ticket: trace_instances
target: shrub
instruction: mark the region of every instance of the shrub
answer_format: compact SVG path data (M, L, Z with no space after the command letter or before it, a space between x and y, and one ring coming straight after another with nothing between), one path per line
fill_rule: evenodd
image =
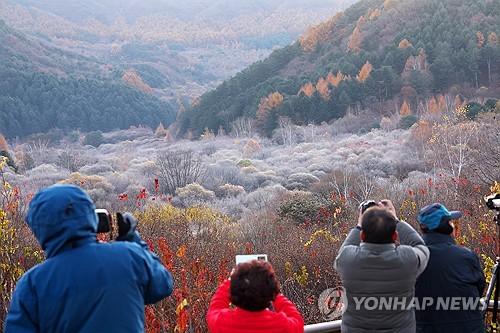
M235 197L246 193L244 187L236 185L230 184L226 184L224 185L219 187L217 192L220 196L227 197Z
M202 203L210 201L215 199L215 193L212 191L206 189L202 186L196 183L193 183L181 188L176 189L176 194L185 204L189 205Z
M67 151L63 151L63 152L59 154L56 164L58 166L66 169L70 171L70 172L74 172L78 171L81 167L85 165L85 161L81 158L81 154L78 152L74 152L69 150Z
M26 186L25 190L31 191L35 191L40 188L52 185L64 179L69 176L69 172L56 167L55 165L49 164L42 164L30 170L25 173L26 179L29 179L29 183L24 186Z
M261 151L261 146L259 142L255 139L250 139L245 145L243 148L242 152L244 157L251 157L257 153Z
M97 206L102 207L106 207L110 205L110 201L114 197L110 194L114 193L114 188L104 177L95 175L83 175L77 172L71 174L70 177L60 182L66 184L72 184L81 187L87 191Z
M19 166L22 172L28 171L32 169L36 166L35 161L29 152L22 150L23 151L19 151L17 155L18 159Z
M15 172L19 171L18 170L18 168L13 157L12 156L8 151L0 151L0 159L5 157L7 165Z
M484 106L486 110L493 112L495 111L496 107L500 101L500 100L493 99L489 99L485 102Z
M78 171L83 174L88 175L96 175L108 173L111 173L115 171L112 166L107 163L102 162L98 162L98 163L90 165L86 165L77 170Z
M309 173L297 173L290 175L288 178L286 187L291 190L298 189L303 190L308 189L310 188L312 184L319 182L319 178Z
M278 216L283 219L298 223L318 223L331 222L333 218L337 219L341 213L345 210L340 202L336 202L328 198L308 192L294 191L281 203L278 209Z
M178 188L185 187L186 185L198 182L202 177L204 173L204 170L200 156L189 150L182 150L178 151L169 151L159 154L156 163L158 170L158 177L160 181L163 193L174 194Z
M79 142L80 138L80 132L77 130L72 130L67 136L68 141L72 143L76 143Z
M102 144L104 143L104 139L103 135L101 131L92 131L94 132L89 132L85 137L83 141L84 146L85 145L89 145L97 148L98 147Z
M410 115L402 117L399 123L399 128L404 129L408 129L414 125L418 120L418 119L419 118L414 115Z
M234 165L234 162L227 160L217 161L216 164L209 165L207 168L206 175L205 179L203 183L206 187L213 190L217 189L221 186L228 183L233 184L240 184L240 169Z
M11 296L18 280L26 271L43 260L43 255L37 243L24 222L23 215L29 198L24 196L19 187L11 185L5 178L5 173L7 170L6 158L0 158L0 282L0 327L4 327L3 319L4 319L11 300Z
M253 166L252 162L251 161L247 159L242 159L244 160L240 160L237 164L237 166L241 168L245 167L249 167Z

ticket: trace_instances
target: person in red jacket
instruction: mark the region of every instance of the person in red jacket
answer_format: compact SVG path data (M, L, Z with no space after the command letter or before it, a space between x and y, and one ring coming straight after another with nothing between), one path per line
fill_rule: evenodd
M280 288L274 271L271 265L266 262L255 260L251 262L239 264L231 275L230 279L225 281L217 290L211 301L207 315L208 328L211 333L300 333L304 332L304 319L293 303L280 293Z

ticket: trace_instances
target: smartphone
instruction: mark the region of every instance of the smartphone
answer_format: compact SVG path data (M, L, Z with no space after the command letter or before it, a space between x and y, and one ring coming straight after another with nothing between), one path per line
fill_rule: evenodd
M266 254L258 254L254 255L237 255L236 258L236 265L240 264L241 263L249 262L254 260L263 261L268 261L268 258Z
M95 211L98 217L98 226L97 233L107 233L112 231L112 218L109 212L105 209L96 209Z

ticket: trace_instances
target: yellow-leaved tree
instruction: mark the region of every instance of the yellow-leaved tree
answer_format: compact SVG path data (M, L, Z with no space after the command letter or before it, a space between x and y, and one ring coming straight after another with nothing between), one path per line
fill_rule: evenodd
M399 49L405 49L410 47L413 46L408 40L408 38L407 40L406 38L401 40L398 46Z
M257 125L260 129L264 129L266 122L267 124L268 117L270 113L273 109L277 108L282 105L284 99L283 95L278 92L272 92L268 96L261 98L256 115L256 121Z
M479 31L476 34L477 44L478 48L482 48L484 46L485 42L485 37L483 33Z
M326 41L330 35L333 31L339 19L343 16L342 11L329 20L316 26L309 28L304 35L299 38L299 42L301 46L304 51L309 52L313 51L319 43Z
M368 12L368 16L367 14L369 20L373 20L377 18L381 15L381 10L378 8L374 9L370 9Z
M341 82L346 79L346 77L342 72L338 71L336 75L330 72L327 76L326 80L333 86L336 87L338 87Z
M400 109L400 115L404 117L412 114L410 105L405 99Z
M438 107L439 111L446 111L447 109L447 104L445 96L443 94L439 94L437 98Z
M129 70L124 72L122 79L125 83L135 88L140 91L150 94L152 94L153 90L149 85L145 83L141 77L136 71L132 70Z
M494 32L490 32L488 36L488 44L492 46L499 44L498 43L498 35Z
M9 150L7 141L6 141L5 137L1 134L0 135L0 151L7 151Z
M433 95L428 101L428 112L431 114L435 114L439 113L440 110L439 109L438 103L435 97Z
M159 126L156 128L155 132L155 136L161 138L165 137L167 135L167 131L164 127L162 123L160 122Z
M371 73L373 69L373 66L367 61L362 67L357 77L358 81L363 83L364 82L369 78Z
M324 100L330 100L330 93L329 82L325 79L321 77L318 81L316 85L316 88L320 95Z
M348 47L348 50L356 53L360 51L363 40L361 29L365 22L365 20L364 16L361 16L358 20L353 32L349 39L347 47Z
M397 0L385 0L383 5L385 10L387 10L395 7L397 2Z
M314 85L310 82L304 84L299 91L298 95L300 95L302 93L308 97L311 97L316 91L316 89Z

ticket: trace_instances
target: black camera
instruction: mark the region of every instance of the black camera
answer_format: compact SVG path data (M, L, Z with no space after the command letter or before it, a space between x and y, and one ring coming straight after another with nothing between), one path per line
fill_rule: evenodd
M118 237L117 239L124 237L131 231L129 230L135 231L137 225L137 221L132 214L128 213L123 213L117 212L116 214L115 225L117 229ZM96 209L95 211L98 218L98 224L97 233L106 233L113 234L113 218L111 214L105 209Z
M361 213L363 213L368 209L374 206L376 206L378 205L376 201L372 200L364 200L360 205Z
M98 224L97 233L108 233L112 232L112 217L110 213L105 209L96 209L95 211L98 217Z
M500 193L495 193L497 194L492 194L484 198L486 202L486 206L491 210L493 210L500 211Z

